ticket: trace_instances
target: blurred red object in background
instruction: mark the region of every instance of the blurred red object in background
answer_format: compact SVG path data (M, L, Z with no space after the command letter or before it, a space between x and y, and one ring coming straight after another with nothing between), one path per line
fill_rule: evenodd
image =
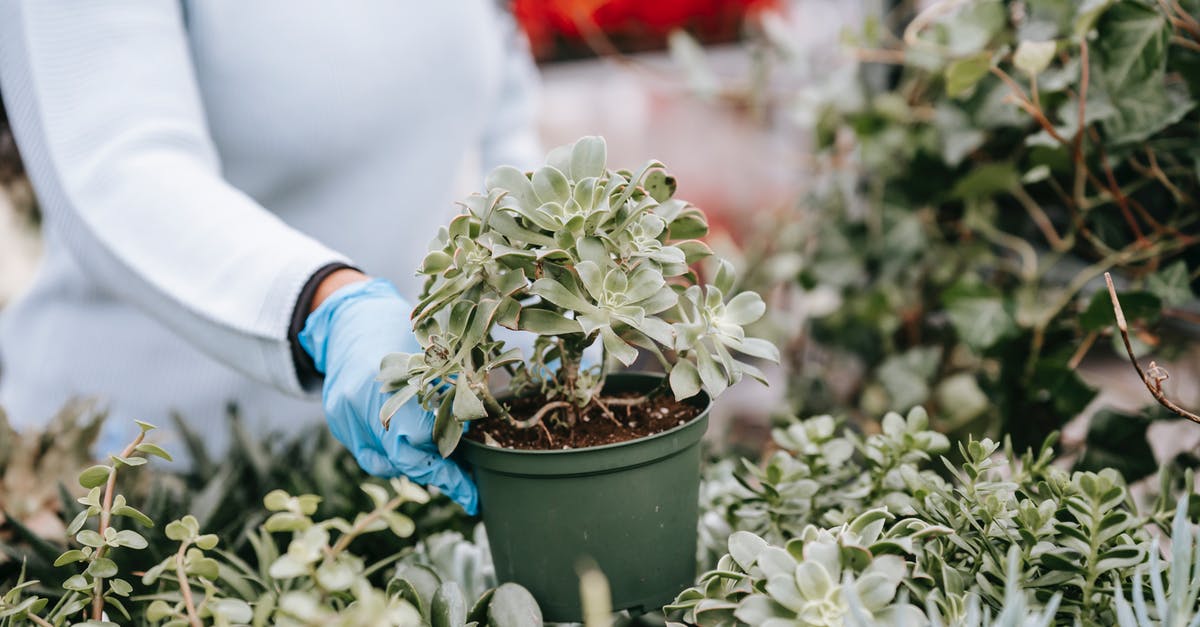
M529 36L535 57L540 61L554 61L595 55L589 39L600 33L621 52L633 52L665 48L667 33L676 28L685 28L703 43L724 43L738 39L741 24L747 16L764 9L778 7L780 0L513 0L512 5L514 14Z

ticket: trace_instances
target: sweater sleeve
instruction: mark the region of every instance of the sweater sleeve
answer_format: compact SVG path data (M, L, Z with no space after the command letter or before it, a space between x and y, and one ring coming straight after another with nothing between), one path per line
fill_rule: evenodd
M0 3L0 86L15 134L44 213L45 224L70 251L80 268L101 288L143 309L204 352L253 378L297 395L304 392L294 367L287 334L296 299L307 279L318 269L344 258L291 227L222 179L217 151L209 134L191 62L179 2L172 0L5 0Z
M484 173L500 165L513 165L523 169L532 169L541 164L543 156L536 125L540 83L537 71L530 53L528 39L509 11L498 9L498 20L504 47L504 55L501 62L501 82L497 105L491 112L484 131L481 159Z

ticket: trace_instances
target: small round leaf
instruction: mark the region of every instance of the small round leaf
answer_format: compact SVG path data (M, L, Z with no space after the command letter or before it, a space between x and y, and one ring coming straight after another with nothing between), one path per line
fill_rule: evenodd
M107 480L111 471L111 467L106 465L94 465L80 473L78 479L81 486L88 489L96 488L104 484Z

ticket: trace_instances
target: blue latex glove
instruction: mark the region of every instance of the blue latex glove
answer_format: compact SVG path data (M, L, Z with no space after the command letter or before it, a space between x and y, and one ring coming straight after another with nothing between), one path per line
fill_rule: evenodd
M385 477L406 476L419 483L436 486L472 515L478 510L477 488L458 464L441 457L431 437L435 416L420 406L415 399L404 406L392 417L389 428L385 430L378 415L388 395L381 392L377 376L382 358L392 352L416 353L422 351L408 325L412 308L387 280L377 279L346 286L336 291L309 315L299 338L301 345L313 359L317 370L324 373L323 406L332 434L350 450L361 467L370 474Z

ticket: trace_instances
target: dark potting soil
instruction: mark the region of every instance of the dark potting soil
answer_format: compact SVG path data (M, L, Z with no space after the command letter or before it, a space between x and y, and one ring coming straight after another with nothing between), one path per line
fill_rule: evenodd
M600 401L608 404L610 416L594 403L585 410L573 427L568 427L562 415L547 414L542 421L545 428L537 425L527 428L516 427L507 421L489 418L472 422L466 437L479 442L487 442L485 434L502 447L527 450L572 449L624 442L660 433L687 423L701 413L702 409L686 401L677 402L669 395L651 396L638 405L622 405L621 401L639 398L635 393L601 396ZM529 418L545 405L545 399L533 397L515 399L507 402L511 414L518 420Z

